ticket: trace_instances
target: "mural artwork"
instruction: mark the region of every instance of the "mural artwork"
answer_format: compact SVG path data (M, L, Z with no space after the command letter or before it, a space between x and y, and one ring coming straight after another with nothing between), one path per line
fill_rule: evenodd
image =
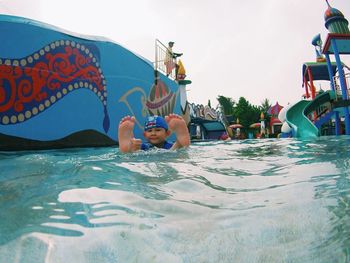
M77 42L66 40L58 40L43 47L36 52L25 57L17 59L7 58L0 59L0 124L5 125L14 124L25 121L39 114L44 111L76 89L87 89L94 93L104 106L104 115L103 128L107 132L109 128L109 119L106 107L107 103L107 97L106 82L99 66L99 61L97 52L95 47L82 44Z

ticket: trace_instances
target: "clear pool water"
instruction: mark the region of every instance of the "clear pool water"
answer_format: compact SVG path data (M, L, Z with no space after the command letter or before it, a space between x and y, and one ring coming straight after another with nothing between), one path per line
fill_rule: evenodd
M350 136L337 137L324 137L316 140L276 139L198 143L185 150L172 152L163 150L123 155L115 148L97 148L58 150L38 152L0 152L0 262L304 262L350 262Z

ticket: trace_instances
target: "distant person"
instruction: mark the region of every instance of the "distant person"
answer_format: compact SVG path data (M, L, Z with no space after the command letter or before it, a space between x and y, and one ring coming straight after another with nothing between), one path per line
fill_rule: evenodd
M164 63L166 66L166 72L167 76L169 76L175 67L176 73L175 71L175 76L177 76L178 65L176 62L177 57L183 56L182 55L182 53L174 53L172 49L174 44L174 42L170 41L168 44L167 50L165 58Z
M135 139L133 131L135 123L135 117L127 116L120 121L118 135L120 151L124 153L131 152L135 152L141 150L148 150L155 147L158 148L174 150L180 148L190 146L190 135L185 120L180 116L176 114L170 114L164 118L160 116L150 116L146 121L144 127L144 132L143 134L147 142L143 143L141 139ZM176 141L173 143L167 141L166 138L169 137L174 132L176 136Z
M240 139L241 138L241 134L239 126L236 130L236 134L235 135L236 139Z
M224 132L220 135L219 140L227 141L231 140L230 136L226 133L228 132Z

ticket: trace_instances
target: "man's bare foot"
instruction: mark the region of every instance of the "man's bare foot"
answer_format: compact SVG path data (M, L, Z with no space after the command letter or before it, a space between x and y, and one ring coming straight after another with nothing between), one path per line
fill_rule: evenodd
M125 153L126 152L133 152L139 150L141 146L141 140L137 139L134 138L134 134L133 131L135 123L135 117L126 116L120 121L118 131L118 139L120 151Z
M190 144L190 138L188 129L186 123L183 118L176 114L170 114L164 118L168 124L169 128L170 131L175 133L176 137L176 142L173 147L173 149L175 149L183 147L188 147Z

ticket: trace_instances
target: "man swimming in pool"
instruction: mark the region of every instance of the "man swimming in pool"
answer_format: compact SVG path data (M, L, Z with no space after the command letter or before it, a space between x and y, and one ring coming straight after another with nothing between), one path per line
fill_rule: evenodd
M147 142L142 144L142 140L134 138L134 134L133 131L135 123L135 117L127 116L122 119L119 124L119 129L118 136L120 151L124 153L142 150L147 150L154 147L173 150L184 147L188 147L190 144L190 138L186 123L182 117L176 114L170 114L164 118L160 116L151 116L147 118L144 128L144 136ZM176 140L173 144L165 140L170 136L174 132L176 136Z

